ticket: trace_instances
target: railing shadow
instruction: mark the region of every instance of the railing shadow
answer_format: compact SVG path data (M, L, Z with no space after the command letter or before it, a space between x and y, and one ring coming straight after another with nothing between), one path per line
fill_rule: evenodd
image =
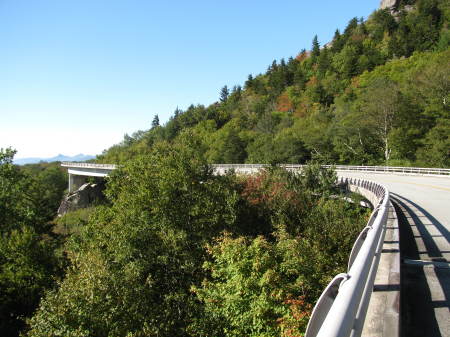
M416 208L425 216L431 221L431 222L446 239L448 243L449 241L450 243L450 231L435 218L428 212L420 206L412 201L404 197L391 192L391 194L393 197L402 199Z
M437 337L444 336L448 333L443 325L447 317L441 315L448 315L448 310L444 312L449 305L450 295L450 268L442 268L432 264L436 261L445 261L444 256L445 252L439 248L434 238L443 236L449 242L449 232L443 225L424 209L410 200L396 194L392 193L392 198L399 218L400 232L400 248L402 261L401 270L401 336L415 337L422 336ZM430 227L434 227L433 233L437 231L443 235L430 235ZM423 247L419 247L417 242L423 241ZM412 231L415 225L417 232ZM440 307L444 310L436 310Z

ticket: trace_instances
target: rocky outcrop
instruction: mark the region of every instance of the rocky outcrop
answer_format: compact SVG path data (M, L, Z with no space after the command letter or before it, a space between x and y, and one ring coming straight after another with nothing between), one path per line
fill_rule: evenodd
M399 21L401 11L407 12L411 12L416 7L413 5L400 5L400 1L398 0L382 0L380 4L380 9L388 9L390 12L394 17L397 22Z
M389 8L389 9L397 5L398 1L399 0L381 0L380 7L380 9L384 9Z
M61 216L68 212L76 210L81 208L85 208L91 206L96 203L103 201L105 198L103 192L105 188L105 183L86 183L74 192L68 194L63 200L58 210L58 216Z

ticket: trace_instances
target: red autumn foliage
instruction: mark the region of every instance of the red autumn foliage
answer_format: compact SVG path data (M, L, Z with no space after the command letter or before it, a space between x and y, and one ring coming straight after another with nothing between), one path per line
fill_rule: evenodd
M290 313L289 317L284 317L277 320L277 322L283 329L283 337L301 337L305 335L299 332L304 331L307 323L311 315L312 311L312 305L306 302L304 296L300 296L299 298L293 299L287 299L283 303L289 305Z
M299 53L296 57L296 61L297 59L300 63L301 62L308 58L310 53L306 51Z
M294 108L293 104L289 97L285 92L284 94L280 95L277 100L277 110L283 112L292 112Z
M299 202L296 197L295 193L286 188L286 184L285 182L274 179L265 171L257 175L250 176L245 180L242 195L251 204L256 206L261 205L269 206L278 201L282 200L289 203L293 206L298 206Z

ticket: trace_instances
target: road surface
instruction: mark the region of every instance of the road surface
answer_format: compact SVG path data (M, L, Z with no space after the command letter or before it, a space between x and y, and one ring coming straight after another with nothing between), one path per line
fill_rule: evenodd
M400 233L401 275L401 304L400 308L401 316L400 330L402 336L412 337L417 336L441 336L450 337L450 191L450 177L419 176L350 172L338 172L338 176L356 178L361 178L381 183L389 189L399 217Z

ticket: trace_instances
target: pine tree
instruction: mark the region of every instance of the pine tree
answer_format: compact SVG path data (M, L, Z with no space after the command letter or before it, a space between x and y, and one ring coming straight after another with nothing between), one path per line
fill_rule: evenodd
M159 120L159 116L156 114L154 117L154 118L152 122L152 129L156 128L156 127L160 126Z
M312 44L312 50L311 55L315 60L320 54L320 45L318 41L318 37L319 36L315 35Z
M331 66L331 59L330 54L327 47L325 46L322 50L317 62L318 64L318 69L317 67L319 78L324 78L327 71Z
M220 100L223 104L224 101L225 103L228 98L229 94L229 90L227 86L226 85L221 89L220 94Z
M331 49L332 52L337 53L341 51L345 43L345 40L338 29L336 29L332 42Z
M233 87L233 92L236 93L241 93L242 87L239 85Z
M245 82L245 86L246 90L248 88L252 88L254 79L253 78L252 74L249 74L248 77L247 81Z
M341 36L339 29L336 29L333 39L333 42L339 40Z
M344 35L348 38L358 26L358 18L354 17L354 18L350 20L347 26L344 31Z
M270 71L276 71L278 67L276 59L275 61L274 59L270 68Z

